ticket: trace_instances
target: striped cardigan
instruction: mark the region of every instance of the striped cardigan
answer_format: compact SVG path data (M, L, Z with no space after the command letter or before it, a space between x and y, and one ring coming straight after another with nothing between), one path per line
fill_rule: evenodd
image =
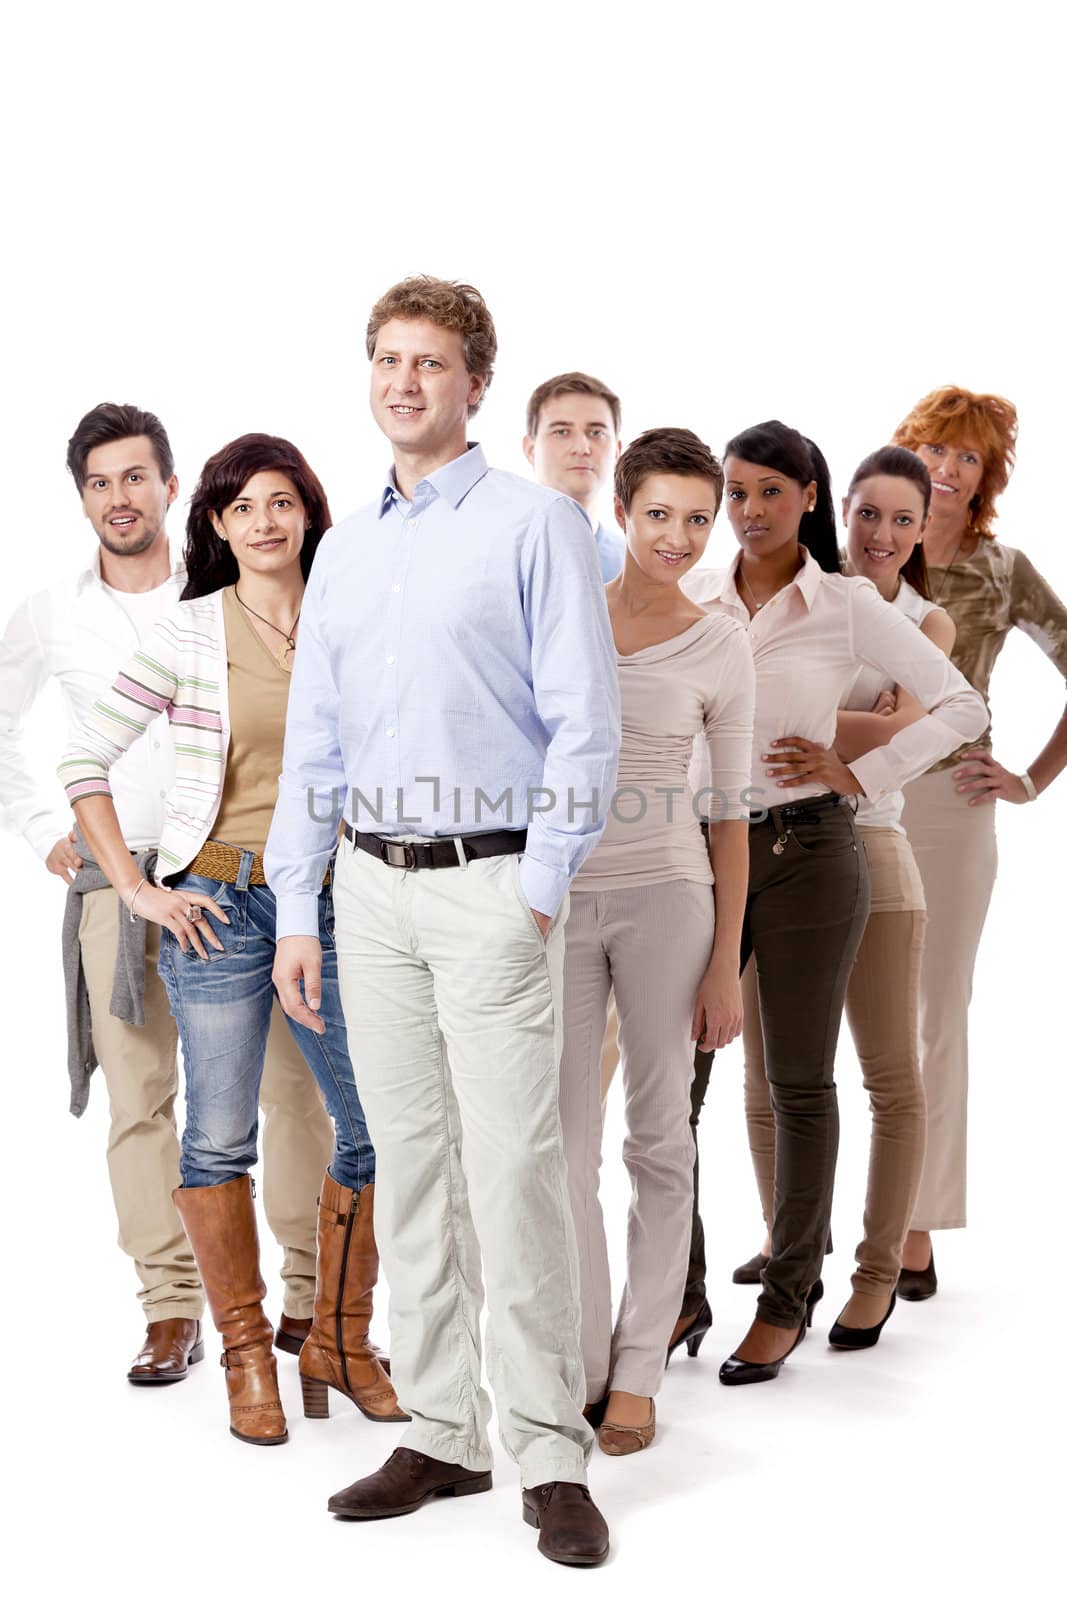
M151 720L166 711L172 730L176 760L174 785L165 797L164 818L155 877L158 882L188 866L210 834L221 800L230 735L227 660L221 590L208 596L179 603L156 624L144 647L133 654L109 688L94 702L77 738L65 750L58 772L71 803L95 794L111 795L108 768L144 734Z

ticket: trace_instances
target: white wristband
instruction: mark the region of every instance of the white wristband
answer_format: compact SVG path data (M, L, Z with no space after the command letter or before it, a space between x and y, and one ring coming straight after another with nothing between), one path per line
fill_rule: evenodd
M1038 792L1028 769L1020 774L1020 780L1026 792L1028 801L1033 802L1038 798Z

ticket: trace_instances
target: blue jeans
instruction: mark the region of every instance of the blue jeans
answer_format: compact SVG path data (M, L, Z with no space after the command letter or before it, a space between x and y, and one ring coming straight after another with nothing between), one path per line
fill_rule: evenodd
M185 1188L220 1185L246 1173L257 1159L258 1100L274 994L272 973L276 944L276 903L269 887L248 885L254 855L243 851L237 884L227 884L186 872L172 881L172 887L210 895L230 917L227 925L205 913L223 948L217 951L205 943L210 959L204 960L191 950L183 953L173 933L163 929L159 965L181 1040L186 1082L186 1118L182 1141L181 1174ZM319 895L319 932L323 960L321 1016L327 1027L321 1036L290 1020L291 1031L319 1086L334 1125L336 1143L329 1173L339 1184L358 1190L375 1179L375 1157L354 1080L338 989L332 893L326 889Z

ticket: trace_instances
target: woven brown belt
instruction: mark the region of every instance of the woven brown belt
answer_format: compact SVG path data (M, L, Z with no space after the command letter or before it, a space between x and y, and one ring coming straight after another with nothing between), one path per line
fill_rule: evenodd
M186 870L192 873L226 883L235 884L238 878L243 852L237 848L213 839L208 839ZM254 886L265 886L267 882L264 871L262 854L256 852L254 856L248 883Z

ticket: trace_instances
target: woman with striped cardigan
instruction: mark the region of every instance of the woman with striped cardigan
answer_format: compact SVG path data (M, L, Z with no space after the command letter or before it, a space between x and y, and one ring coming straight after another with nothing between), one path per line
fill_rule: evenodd
M180 1186L174 1197L193 1249L223 1347L232 1434L250 1444L279 1444L288 1438L263 1300L250 1169L257 1157L258 1094L273 999L275 907L262 859L281 771L287 698L305 580L330 517L324 490L299 451L285 440L251 433L226 446L206 463L191 502L186 541L187 581L182 597L91 710L77 739L66 751L59 771L83 834L129 911L163 926L159 965L182 1041L187 1097ZM318 1271L314 1323L299 1357L306 1416L326 1416L330 1385L346 1395L373 1421L406 1421L368 1332L377 1265L373 1231L374 1155L356 1088L338 992L329 874L319 895L319 932L323 949L322 998L306 995L304 1024L289 1022L335 1124L335 1151L320 1195ZM108 783L109 766L164 712L174 731L175 769L152 878L142 878L122 839Z

